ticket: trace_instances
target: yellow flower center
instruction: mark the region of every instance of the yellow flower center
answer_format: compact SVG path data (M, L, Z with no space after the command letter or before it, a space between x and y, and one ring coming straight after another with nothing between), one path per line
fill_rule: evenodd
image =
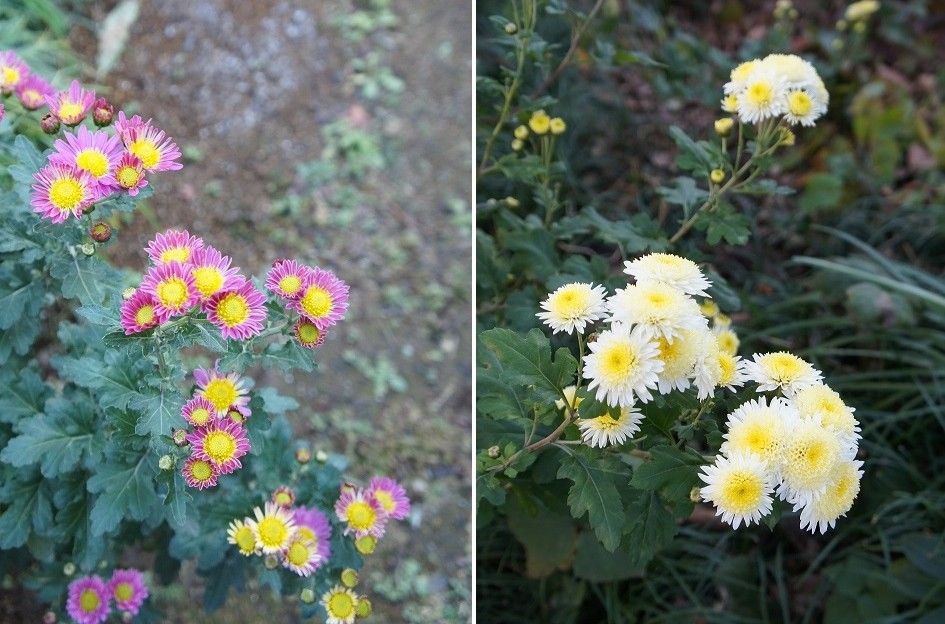
M151 324L154 320L155 317L153 305L147 304L138 309L135 314L135 321L138 326L145 326Z
M77 154L75 159L76 165L79 169L87 171L95 177L100 178L104 176L108 173L109 163L107 156L99 150L90 148L81 151Z
M781 381L789 381L795 379L801 375L804 371L803 362L794 355L786 353L774 353L768 355L765 362L770 375L775 379Z
M226 327L233 327L241 325L246 321L250 314L250 309L247 300L241 295L237 293L231 293L226 295L219 301L216 311L217 315Z
M175 247L171 247L161 252L160 259L162 263L170 263L172 262L185 263L189 261L191 256L191 249L186 246L179 246Z
M328 315L332 309L333 305L332 297L328 291L318 286L310 286L305 292L300 303L302 308L309 317L316 318L321 318Z
M282 546L286 541L289 535L289 530L284 521L277 517L273 516L266 516L258 523L257 528L260 542L266 547L270 548Z
M114 592L115 600L121 602L126 602L132 599L134 595L134 590L132 584L125 582L121 582L116 585Z
M586 311L589 304L587 293L577 285L572 287L567 287L558 293L550 303L551 310L557 315L564 318L576 318L582 316Z
M191 413L191 420L194 425L198 426L202 426L206 425L209 420L210 416L209 411L205 408L195 408Z
M377 490L374 494L375 499L377 500L385 511L389 513L393 511L396 506L392 496L388 491L382 490Z
M301 279L296 275L288 275L282 278L281 278L278 284L280 290L286 294L293 295L297 293L301 287Z
M811 112L813 105L811 98L805 91L793 91L788 98L788 105L790 113L797 117L802 117L807 116Z
M722 105L723 111L732 113L736 111L738 106L738 99L737 95L733 94L726 96L723 100Z
M310 550L302 541L294 541L285 555L291 564L297 566L302 566L308 562L310 558Z
M28 89L23 92L23 99L27 101L28 104L33 105L41 101L42 97L40 93L34 89Z
M774 89L770 83L760 81L752 83L747 89L745 96L752 105L756 107L765 107L771 105L774 99Z
M285 492L278 492L274 498L274 502L278 505L283 507L291 505L293 501L292 496Z
M19 83L21 76L20 71L16 67L10 66L3 66L3 82L5 86L10 87L15 86Z
M720 385L727 385L734 380L736 369L736 363L734 357L725 352L720 352L718 356L718 362L721 370Z
M208 462L201 460L197 460L191 465L190 469L191 475L196 481L200 482L205 481L211 478L213 474L213 470Z
M68 101L66 101L61 103L59 108L58 115L62 120L68 123L70 122L77 121L83 114L85 109L83 105L79 103Z
M602 353L601 362L601 372L604 379L611 383L615 383L625 379L632 374L637 365L638 358L636 353L629 344L614 344Z
M346 593L335 593L330 598L327 605L327 610L332 617L341 618L350 617L354 612L355 605L350 595Z
M306 526L302 526L298 528L298 534L301 539L312 543L317 544L317 536L314 531L310 528Z
M50 184L49 195L49 201L58 209L63 212L74 210L85 198L85 188L79 180L71 176L58 178Z
M80 593L79 605L83 612L88 613L93 613L100 607L101 599L97 592L92 589L85 589Z
M721 488L720 506L727 510L730 510L738 514L743 514L757 508L764 492L764 485L762 479L753 472L746 470L735 470L726 477L726 481Z
M355 501L349 505L347 512L347 520L349 525L356 530L367 530L374 526L376 519L376 511L371 505L363 501Z
M161 158L161 153L154 141L145 137L134 140L128 147L128 151L135 155L141 160L142 164L145 169L152 169L158 164Z
M305 344L314 344L319 338L321 333L314 324L306 323L302 323L299 327L299 339Z
M156 292L159 300L165 307L173 309L179 309L185 304L188 298L188 290L186 282L182 278L176 277L172 277L160 282L157 287Z
M256 542L255 537L252 531L249 527L244 525L235 532L234 538L240 551L245 554L254 552L256 546Z
M205 451L214 463L223 463L233 457L237 447L236 440L234 436L224 431L213 431L206 435L203 445Z
M597 429L604 431L611 431L618 428L620 425L620 420L614 418L611 414L606 414L594 419Z
M140 175L137 169L134 167L125 165L119 168L116 175L116 179L121 187L128 189L135 187L138 183L140 179Z
M193 274L196 287L203 297L207 298L219 291L224 282L224 277L222 272L215 267L209 266L203 266L194 269Z
M204 397L210 401L218 411L226 410L229 406L234 404L238 397L238 392L235 384L229 378L213 378L207 385L203 393Z

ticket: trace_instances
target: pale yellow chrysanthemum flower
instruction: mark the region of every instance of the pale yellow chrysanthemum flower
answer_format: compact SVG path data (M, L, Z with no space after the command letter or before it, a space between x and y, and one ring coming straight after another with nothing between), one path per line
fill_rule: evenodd
M535 315L552 329L554 334L560 331L570 334L576 332L583 333L587 325L604 317L606 313L605 297L606 292L603 286L586 283L574 282L560 287L550 294L540 305L544 312L540 312Z
M785 352L774 352L762 354L753 354L753 361L746 361L746 371L750 379L758 384L757 392L763 392L781 390L785 396L792 397L801 389L820 382L822 377L821 372L796 355Z
M768 472L777 472L781 468L788 432L787 427L796 417L791 406L784 399L774 398L770 403L763 397L745 402L727 417L727 432L723 435L724 441L719 452L727 456L736 453L753 453L762 459Z
M643 416L640 410L632 405L624 405L619 408L619 416L615 417L609 413L596 418L586 419L580 419L577 424L581 431L582 440L590 446L603 448L607 446L621 444L632 437L639 430Z
M789 434L785 443L781 473L782 480L779 492L787 502L805 504L822 493L828 484L836 466L844 457L844 443L837 432L827 428L815 420L802 420L798 418L788 423Z
M714 326L716 338L719 348L722 352L733 356L736 355L740 344L740 341L737 335L733 330L719 326Z
M816 384L799 390L792 399L802 419L818 419L826 427L834 429L852 441L859 439L859 424L853 413L855 409L850 407L845 404L839 394L824 384Z
M667 394L675 390L684 391L690 387L696 365L703 353L705 346L703 331L683 330L671 343L662 337L657 338L657 343L659 350L659 358L665 366L659 375L658 389L661 394Z
M745 383L748 379L745 369L745 363L740 356L736 356L719 350L717 354L717 359L719 367L719 379L716 387L723 387L734 392Z
M610 312L609 321L642 327L650 337L662 337L670 341L687 329L694 330L706 328L708 324L706 318L702 315L696 302L680 290L666 283L645 281L617 290L615 295L606 301Z
M721 516L722 520L737 529L743 522L747 526L759 521L772 510L772 499L773 483L762 459L750 453L734 453L730 457L718 456L714 464L705 466L699 476L706 485L699 490L701 498L715 506L717 515Z
M254 533L252 529L245 520L233 520L228 527L228 543L237 546L240 553L245 556L249 556L257 552L257 543Z
M849 460L838 463L834 469L825 491L817 497L803 505L795 504L794 511L801 510L800 519L800 529L808 529L813 533L826 533L828 528L833 528L837 520L850 510L860 490L860 481L863 473L860 469L863 465L862 461Z
M664 366L658 355L658 347L640 327L631 329L625 325L615 322L611 328L600 333L597 339L588 345L590 351L584 358L583 376L590 380L588 390L597 388L596 397L598 401L605 401L611 406L632 405L635 397L645 403L653 398L650 390L658 386L658 375Z
M577 385L571 385L562 389L562 392L567 400L567 404L566 404L564 399L559 399L555 401L556 408L560 410L565 410L566 405L576 410L583 400L582 398L577 396Z
M624 273L633 277L637 283L644 282L657 282L673 287L686 294L694 296L708 297L706 291L712 284L705 276L697 264L691 260L677 255L665 253L650 253L625 263Z

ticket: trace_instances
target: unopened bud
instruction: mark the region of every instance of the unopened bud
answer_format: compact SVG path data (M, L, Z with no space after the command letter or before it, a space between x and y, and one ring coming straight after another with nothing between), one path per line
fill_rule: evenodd
M553 135L560 135L566 131L566 123L561 117L557 117L550 120L549 126L550 130Z
M713 169L710 173L710 180L715 184L720 184L724 180L726 176L724 171L720 169Z
M186 439L187 433L184 429L173 429L172 432L172 438L174 443L179 447L183 447L188 444Z
M846 30L848 25L847 21L843 19L841 19L836 22L836 30L841 31L841 32Z
M511 147L513 151L520 151L523 149L524 145L523 141L519 139L514 139L511 143Z
M134 620L134 616L131 612L127 611L123 611L121 615L121 620L123 624L131 624Z
M95 247L90 243L84 243L79 246L80 251L87 256L91 256L95 254Z
M794 146L796 138L794 132L787 128L781 128L779 136L779 144L787 146Z
M76 565L72 562L67 562L63 567L63 571L64 575L68 576L72 576L76 571Z
M701 491L700 487L696 486L691 489L689 496L690 501L695 503L701 501Z
M853 29L855 33L860 34L865 33L867 25L865 21L859 21L854 24Z
M510 35L512 35L518 32L518 28L515 23L509 22L504 27L505 32Z
M44 615L42 620L43 624L56 624L57 620L57 617L55 613L51 611L47 611Z
M519 125L514 129L513 133L515 138L523 140L527 138L529 134L528 128L524 125Z
M279 564L278 558L274 555L267 555L264 559L264 564L266 568L272 570L277 568Z
M341 580L344 585L349 588L353 588L357 586L359 579L358 573L353 569L347 568L341 572Z
M136 289L132 287L130 287L123 290L121 294L123 300L127 300L134 296Z
M166 454L161 456L159 460L159 469L163 471L167 471L172 469L174 464L173 457Z
M322 450L318 450L315 455L315 459L320 463L326 463L328 459L328 454Z
M516 198L511 196L507 196L504 201L508 206L512 208L516 208L520 206L520 201Z
M304 603L309 604L313 603L315 599L315 594L313 590L309 588L304 588L300 594L300 598Z
M40 126L44 133L51 135L59 133L60 127L60 119L51 113L48 113L43 116L40 122Z
M364 555L370 555L375 551L377 540L372 536L368 535L357 539L355 545L358 552Z
M272 494L271 501L277 506L290 509L295 501L295 494L293 490L287 486L282 485L278 487Z
M90 228L89 233L90 237L95 241L101 243L107 242L111 238L112 232L111 226L107 223L100 221L97 222Z
M717 119L714 123L714 128L717 135L724 138L730 135L734 126L734 121L729 117Z
M233 422L238 424L242 424L244 422L245 418L242 413L236 410L230 410L227 414L228 418Z
M310 462L312 458L311 451L306 447L301 447L296 449L295 456L297 462L304 465Z
M371 602L367 598L363 597L359 597L356 607L355 613L358 618L367 618L372 614L373 610Z
M488 456L493 459L495 459L499 457L501 453L500 447L498 445L490 446L487 452Z
M93 213L95 211L96 205L93 203L86 206L82 209L82 213L85 215Z
M104 98L100 97L95 102L93 106L93 121L97 127L104 127L111 124L114 114L114 107Z

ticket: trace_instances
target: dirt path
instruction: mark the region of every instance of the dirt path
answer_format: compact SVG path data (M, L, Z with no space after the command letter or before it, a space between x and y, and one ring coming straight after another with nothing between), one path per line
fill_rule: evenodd
M352 313L325 345L316 377L297 377L289 390L304 405L294 417L298 432L313 439L317 447L349 453L360 478L383 471L404 479L418 504L411 525L397 527L367 567L366 589L378 606L380 622L468 621L470 586L469 562L470 328L469 302L471 263L469 228L470 9L464 1L398 0L390 6L398 24L374 31L365 42L351 43L351 29L336 23L355 9L348 0L245 2L167 0L144 3L117 67L104 79L115 101L155 118L182 146L191 160L179 174L162 176L148 212L123 228L113 252L118 263L138 267L143 259L141 248L157 227L185 226L231 255L246 272L261 274L275 257L297 257L333 269L352 285ZM296 166L318 160L325 145L322 129L340 119L376 140L385 163L359 179L336 176L313 185L296 175ZM370 49L380 52L371 71L387 68L404 81L401 95L370 99L355 80L353 67ZM231 597L226 622L237 612L254 622L271 609L250 596ZM178 587L162 599L176 622L193 622L172 604L193 598ZM359 193L353 202L337 200L352 188ZM85 45L87 59L94 60L94 45ZM258 382L284 383L276 377Z

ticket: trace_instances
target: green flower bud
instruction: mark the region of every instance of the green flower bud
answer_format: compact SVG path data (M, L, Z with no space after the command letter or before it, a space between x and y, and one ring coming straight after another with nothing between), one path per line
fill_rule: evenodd
M341 574L341 580L344 585L349 588L353 588L357 586L359 579L358 574L355 570L350 568L346 568Z
M368 535L357 539L355 543L356 549L363 555L370 555L375 551L377 540L372 536Z
M315 595L313 590L309 588L306 588L301 591L300 596L301 599L304 603L309 604L313 603L315 599Z

